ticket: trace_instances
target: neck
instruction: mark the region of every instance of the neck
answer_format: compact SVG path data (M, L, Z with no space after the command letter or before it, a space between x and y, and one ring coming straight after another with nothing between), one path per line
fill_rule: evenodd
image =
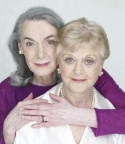
M87 91L83 93L79 93L75 92L77 93L71 91L67 89L62 85L61 89L60 90L60 96L64 97L73 105L79 107L89 108L93 108L94 106L95 98L94 93L94 89L92 88Z
M50 74L52 75L44 76L40 76L42 77L34 75L32 82L34 84L40 86L47 86L51 85L55 83L55 73Z

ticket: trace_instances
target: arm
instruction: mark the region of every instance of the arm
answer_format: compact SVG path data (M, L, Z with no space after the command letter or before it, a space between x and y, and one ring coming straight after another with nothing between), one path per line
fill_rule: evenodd
M96 136L104 135L107 134L111 134L115 133L122 134L124 133L125 135L125 94L119 87L115 82L111 76L104 70L103 69L104 74L99 78L95 86L98 91L108 99L109 99L116 108L115 110L107 110L95 109L97 118L98 126L98 128L96 129L93 128L93 130Z
M10 90L7 86L0 84L0 144L12 144L14 140L15 136L17 130L21 128L26 124L30 121L28 121L23 119L20 114L21 109L23 109L23 106L28 104L44 102L48 102L46 100L42 100L34 99L32 101L33 95L31 94L21 102L20 101L17 105L16 102L16 100L13 100L12 102L13 97L15 99L15 95L12 89ZM13 108L14 109L10 108L10 104L13 103Z
M6 117L8 113L7 100L6 102L4 91L4 87L3 89L2 84L0 84L0 144L5 144L3 136L3 124Z
M14 87L12 87L9 83L9 78L7 78L7 79L3 81L0 85L0 144L12 144L13 142L13 138L15 137L15 133L14 128L15 130L16 122L14 120L14 116L16 118L16 112L18 111L15 111L15 113L12 113L10 112L16 104L15 90ZM15 119L16 120L18 119Z
M25 105L27 101L28 100L32 99L33 96L31 94L23 101L18 103L9 113L6 117L7 118L3 119L3 134L4 140L6 144L13 144L14 138L15 140L15 135L17 130L22 127L30 121L23 120L19 112L20 112L20 111L23 107L23 105ZM7 103L6 106L4 104L4 107L6 107L9 105ZM4 102L2 103L5 104Z
M3 132L4 140L6 144L13 144L14 138L15 140L16 131L21 128L28 123L32 121L28 120L23 119L23 118L20 114L20 112L23 108L25 105L33 104L35 103L40 104L45 102L46 104L47 100L37 99L33 99L32 100L33 96L31 93L29 96L22 101L17 104L7 116L5 120L4 121L3 128ZM39 118L41 121L40 116L37 121L39 121Z
M95 127L97 127L97 123L95 110L94 109L90 109L84 108L75 107L64 98L51 94L50 95L51 99L52 99L56 102L52 103L45 103L41 105L31 104L33 105L28 105L24 106L24 108L21 112L23 118L27 120L35 121L40 117L38 116L44 115L44 121L47 121L43 123L44 122L37 123L31 126L35 128L43 127L60 126L69 124L80 125Z

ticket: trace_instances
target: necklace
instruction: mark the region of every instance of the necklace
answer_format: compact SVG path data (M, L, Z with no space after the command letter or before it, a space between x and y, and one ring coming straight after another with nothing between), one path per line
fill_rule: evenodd
M91 108L94 108L95 100L95 91L93 87L92 96L92 101ZM64 98L65 96L63 94L63 89L62 91L63 87L63 83L60 88L60 90L59 95Z

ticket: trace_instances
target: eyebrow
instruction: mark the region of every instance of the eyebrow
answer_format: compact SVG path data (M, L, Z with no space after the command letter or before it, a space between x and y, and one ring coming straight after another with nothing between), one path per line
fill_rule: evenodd
M57 36L53 35L50 35L46 37L45 36L44 40L48 39L52 37L56 38L55 37ZM36 41L35 40L29 37L25 37L24 40L27 39L32 41Z
M88 58L92 57L93 59L93 57L96 58L98 58L94 55L90 54L87 55L83 58L86 58L90 57ZM75 56L71 53L65 53L61 56L73 56L73 57Z
M50 35L46 37L45 36L44 40L48 39L52 37L56 38L55 37L57 36L53 35Z

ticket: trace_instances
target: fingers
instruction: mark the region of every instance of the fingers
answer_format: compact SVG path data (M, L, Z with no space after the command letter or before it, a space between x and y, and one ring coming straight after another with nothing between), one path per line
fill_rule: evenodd
M21 103L20 101L21 104L20 105L26 104L24 105L28 104L31 104L41 102L48 102L48 100L42 99L33 99L33 93L32 92L27 96L29 97L26 97Z
M62 99L62 97L60 97L51 93L49 93L49 95L51 98L53 100L57 102L60 102Z
M32 92L28 95L29 96L25 98L24 101L26 100L30 100L33 99L33 93Z
M22 119L25 119L27 121L35 121L39 123L43 123L43 121L46 122L48 121L48 119L46 115L45 116L43 112L42 115L36 115L32 116L28 115L22 115Z
M26 115L22 115L22 119L24 119L28 121L34 121L41 122L41 115L39 116L34 116Z
M23 110L19 113L22 115L27 115L34 116L38 115L36 116L42 115L46 115L47 113L46 109L45 111L37 110Z
M37 123L32 125L32 128L36 128L45 127L50 127L50 123L49 122L45 122L43 123Z
M52 106L52 104L45 102L41 102L37 103L33 104L35 103L27 105L26 104L23 108L25 109L29 109L34 110L32 109L37 110L50 110Z
M40 102L42 104L43 103L47 103L48 101L44 99L32 99L30 100L22 101L17 104L17 105L20 109L21 106L23 108L27 105L38 104L39 106Z
M32 125L33 129L34 128L47 127L54 126L54 124L51 124L48 118L46 117L48 116L42 115L41 120L41 121Z

